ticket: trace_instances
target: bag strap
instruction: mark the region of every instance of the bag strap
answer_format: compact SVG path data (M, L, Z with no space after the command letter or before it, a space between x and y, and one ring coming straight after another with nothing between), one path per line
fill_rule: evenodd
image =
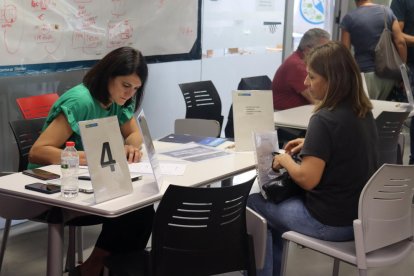
M387 18L387 14L385 6L383 4L382 8L383 6L384 14L384 28L387 29L388 29L386 20Z

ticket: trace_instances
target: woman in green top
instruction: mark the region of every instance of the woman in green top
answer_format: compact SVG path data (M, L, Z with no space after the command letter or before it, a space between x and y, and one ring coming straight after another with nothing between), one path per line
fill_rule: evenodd
M109 53L92 68L85 76L82 83L65 92L53 106L48 116L42 133L32 147L29 155L30 167L54 164L60 164L60 156L66 141L75 141L82 166L87 164L81 140L78 122L80 121L113 116L118 116L121 132L124 138L127 162L138 162L141 157L141 149L142 137L133 114L141 104L143 97L143 89L148 73L147 65L141 53L131 47L122 47ZM154 212L153 205L113 219L90 216L75 219L71 224L83 224L102 222L102 230L91 255L86 262L77 268L77 275L100 275L103 267L103 259L110 254L135 250L144 249L150 235Z

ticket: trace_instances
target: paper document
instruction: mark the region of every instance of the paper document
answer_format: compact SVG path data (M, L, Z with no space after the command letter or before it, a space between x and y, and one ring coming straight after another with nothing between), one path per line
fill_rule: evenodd
M185 171L186 167L186 165L182 163L174 163L160 162L160 170L162 175L171 175L176 176L183 175ZM150 174L152 173L152 169L151 165L148 161L144 161L142 162L129 164L129 168L131 173Z
M158 140L164 142L179 143L183 143L196 142L196 143L208 146L215 147L227 141L227 139L225 138L209 137L204 137L185 134L170 134Z
M205 160L231 154L227 152L210 147L204 146L194 143L189 143L179 149L174 150L161 153L170 157L177 158L183 160L192 162L196 162Z

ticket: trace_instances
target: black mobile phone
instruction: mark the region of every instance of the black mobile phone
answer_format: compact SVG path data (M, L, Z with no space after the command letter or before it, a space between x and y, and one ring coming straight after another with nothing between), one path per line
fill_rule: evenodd
M87 175L82 175L84 176L78 176L78 179L81 180L87 181L91 181L91 177ZM142 179L142 175L136 175L138 176L131 177L131 180L132 182Z
M61 188L59 185L53 184L48 184L37 182L38 183L34 183L25 185L25 188L31 190L47 194L51 194L60 192Z
M23 174L31 176L38 179L45 180L50 180L60 178L60 175L54 173L41 169L33 169L29 170L25 170L22 172Z

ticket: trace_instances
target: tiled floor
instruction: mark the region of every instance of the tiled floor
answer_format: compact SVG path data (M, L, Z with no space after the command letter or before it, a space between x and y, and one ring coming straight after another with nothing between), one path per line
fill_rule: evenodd
M45 275L46 269L47 235L47 230L45 225L32 222L28 222L13 227L11 232L1 273L2 276L14 276L18 275L31 276ZM330 258L310 250L294 246L290 253L288 268L288 276L331 275L332 261ZM384 268L370 270L369 275L374 276L400 276L413 275L414 267L414 253L399 264ZM100 230L100 226L83 227L84 238L85 258L90 253ZM341 276L349 276L358 275L357 270L352 266L345 264L341 264L340 273ZM409 140L407 135L404 159L406 165L409 155ZM239 276L243 274L238 272L225 274L225 276ZM236 177L236 181L242 181L242 176ZM247 177L253 175L251 173ZM0 231L1 236L3 231Z
M45 275L46 269L47 233L46 227L41 224L31 222L27 222L22 225L15 226L12 230L12 234L7 247L6 254L1 273L2 276L14 276L18 275L29 276L36 276ZM333 262L330 258L307 249L300 248L294 245L290 252L288 268L288 276L305 276L316 275L320 276L327 275L331 275L331 271ZM399 264L384 268L370 270L369 276L402 276L413 275L414 267L414 253ZM89 226L84 228L84 239L85 257L89 254L99 232L99 226ZM347 264L341 263L340 276L351 276L358 275L357 269ZM241 272L235 272L222 275L223 276L241 276Z

